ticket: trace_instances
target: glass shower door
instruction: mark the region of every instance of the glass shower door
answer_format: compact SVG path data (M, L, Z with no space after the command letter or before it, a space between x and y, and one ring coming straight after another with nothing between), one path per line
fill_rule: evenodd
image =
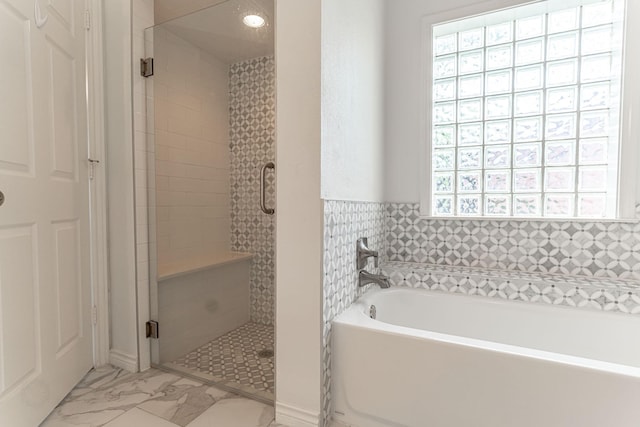
M146 29L147 56L154 58L154 75L147 80L147 98L153 98L153 149L148 161L149 200L156 202L149 208L151 315L159 324L159 338L152 341L152 364L168 369L173 369L260 400L272 401L274 389L274 279L275 175L273 164L275 160L275 66L273 52L273 1L230 1ZM265 24L258 28L247 27L242 21L248 13L265 18Z

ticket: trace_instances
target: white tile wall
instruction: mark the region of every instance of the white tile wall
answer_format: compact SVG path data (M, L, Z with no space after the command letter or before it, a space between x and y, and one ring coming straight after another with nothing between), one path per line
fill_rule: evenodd
M155 50L155 149L157 212L157 235L158 263L162 265L195 257L201 257L229 250L230 234L229 148L228 77L228 66L207 53L163 28L156 28L154 32Z

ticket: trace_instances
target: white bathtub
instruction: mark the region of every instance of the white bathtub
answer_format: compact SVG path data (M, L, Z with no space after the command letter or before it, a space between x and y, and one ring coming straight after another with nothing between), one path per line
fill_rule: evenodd
M456 427L640 427L640 316L513 302L497 301L493 299L402 288L386 290L372 289L333 321L332 342L332 394L335 420L348 426L371 427L383 426ZM377 321L369 317L370 305L376 305Z

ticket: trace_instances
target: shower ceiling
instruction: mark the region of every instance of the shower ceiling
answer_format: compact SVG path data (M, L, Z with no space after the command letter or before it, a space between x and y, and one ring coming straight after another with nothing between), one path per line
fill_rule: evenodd
M273 24L274 12L273 0L230 0L220 4L162 24L164 28L204 50L223 62L230 64L252 58L274 54ZM259 28L250 28L243 24L242 19L248 14L256 14L266 19L266 24Z

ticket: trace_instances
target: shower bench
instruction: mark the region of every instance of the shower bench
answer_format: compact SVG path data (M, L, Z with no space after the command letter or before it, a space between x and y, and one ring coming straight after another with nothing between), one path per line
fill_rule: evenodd
M171 361L228 332L248 322L250 318L250 296L249 285L252 254L236 252L223 252L189 260L158 265L158 309L160 329L159 334L160 363Z

